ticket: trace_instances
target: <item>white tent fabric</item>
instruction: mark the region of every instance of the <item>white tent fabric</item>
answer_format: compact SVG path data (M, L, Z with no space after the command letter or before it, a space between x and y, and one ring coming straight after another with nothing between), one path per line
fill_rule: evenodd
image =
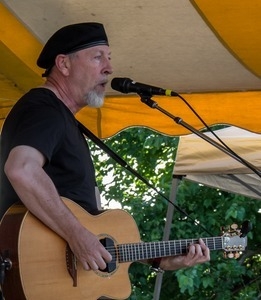
M261 199L261 187L260 189L261 178L248 168L236 160L194 134L180 137L173 174L176 175L182 175L186 179L223 190L253 198ZM236 153L245 160L249 162L259 170L261 170L261 135L254 133L235 127L229 127L227 128L215 131L222 141ZM207 133L211 138L211 134Z
M181 135L177 151L176 160L173 171L174 179L173 177L170 199L175 204L177 191L180 179L179 176L185 179L230 192L258 199L261 199L261 187L260 189L261 178L252 171L230 156L209 143L198 136L194 134L183 136ZM228 147L258 170L261 170L261 135L232 126L220 130L216 130L215 133ZM174 206L169 203L167 212L163 240L168 240L170 234L172 219L174 211ZM157 276L154 292L154 296L153 300L158 300L163 278L163 276L160 272ZM217 142L217 139L210 133L205 134Z

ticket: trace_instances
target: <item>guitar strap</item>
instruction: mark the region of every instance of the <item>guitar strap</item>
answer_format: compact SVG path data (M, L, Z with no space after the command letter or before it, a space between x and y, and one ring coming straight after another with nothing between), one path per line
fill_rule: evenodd
M123 167L139 179L144 183L150 188L154 190L154 191L177 209L180 213L184 215L189 219L195 224L197 223L194 219L189 216L186 212L173 202L170 201L164 194L157 190L157 188L150 183L136 171L131 167L118 155L112 150L95 135L80 122L77 120L79 129L85 136L89 138L96 144L112 158ZM198 224L198 226L211 235L212 235L209 231L200 224Z
M153 185L152 185L144 178L137 172L131 167L128 165L126 161L125 161L118 155L112 150L100 139L95 135L80 122L78 121L78 127L83 134L87 137L89 138L105 152L119 164L130 172L135 176L142 181L148 186L151 188L152 188L158 193L159 193ZM165 197L163 194L162 196L165 198Z

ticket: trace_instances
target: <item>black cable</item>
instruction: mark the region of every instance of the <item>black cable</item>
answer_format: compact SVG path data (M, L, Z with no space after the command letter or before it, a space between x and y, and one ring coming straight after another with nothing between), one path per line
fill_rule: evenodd
M81 123L78 120L78 126L81 131L84 135L88 137L104 151L111 157L119 164L139 179L149 187L152 189L169 203L175 207L178 211L184 215L189 219L195 224L199 226L206 232L212 236L212 235L208 230L195 220L188 215L187 213L174 203L171 201L169 199L147 180L143 177L136 171L130 166L117 154L112 150L95 135Z
M176 92L176 96L180 98L191 110L202 123L211 134L216 137L218 141L236 157L241 161L241 163L251 170L261 178L261 173L257 170L250 164L239 155L235 152L212 130L201 117L194 109L187 101L185 101L187 100L177 93Z

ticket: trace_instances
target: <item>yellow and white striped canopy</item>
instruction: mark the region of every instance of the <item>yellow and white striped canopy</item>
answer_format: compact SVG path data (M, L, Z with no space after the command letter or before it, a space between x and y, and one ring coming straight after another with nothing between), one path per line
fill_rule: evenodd
M235 125L256 132L261 132L261 119L259 115L261 104L261 2L257 0L232 0L228 1L212 0L145 0L126 1L122 0L107 1L103 0L22 0L5 0L0 2L0 111L1 125L12 106L25 91L42 83L42 70L36 67L35 62L43 44L54 31L67 24L88 21L96 21L104 24L109 37L114 69L113 77L128 77L140 82L174 90L182 95L193 107L205 121L209 125L220 123ZM158 111L150 108L143 104L137 95L125 95L117 93L109 87L104 107L100 109L87 108L78 113L78 118L90 129L101 137L106 138L129 126L146 126L167 134L182 135L189 132ZM153 97L160 107L181 118L186 122L199 129L204 127L194 115L179 98Z

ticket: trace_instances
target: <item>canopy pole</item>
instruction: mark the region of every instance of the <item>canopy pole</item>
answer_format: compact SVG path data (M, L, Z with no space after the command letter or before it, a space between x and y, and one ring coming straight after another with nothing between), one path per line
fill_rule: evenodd
M166 221L164 229L163 239L164 241L168 241L170 236L172 222L176 199L178 187L180 181L182 177L180 176L173 175L173 177L170 195L167 212L166 217ZM156 278L156 283L155 281L153 300L158 300L160 299L160 295L163 277L164 273L160 272L158 272Z

